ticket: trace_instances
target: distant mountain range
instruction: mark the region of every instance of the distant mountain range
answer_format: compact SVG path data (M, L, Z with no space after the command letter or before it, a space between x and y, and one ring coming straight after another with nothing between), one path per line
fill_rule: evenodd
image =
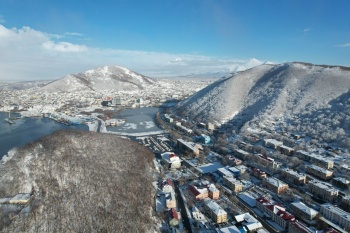
M141 90L146 88L149 86L154 84L156 80L137 73L126 68L118 66L112 65L114 66L105 66L94 69L81 73L68 75L60 79L54 81L41 88L44 91L59 91L70 92L80 90L91 90L95 91L100 90L130 91L137 90Z
M350 67L323 66L297 62L274 65L272 64L264 64L245 71L236 73L220 79L178 104L176 111L181 114L202 121L213 121L224 123L230 120L239 118L243 123L251 120L257 117L272 115L277 116L288 116L312 111L316 111L330 106L330 102L349 92L350 88Z

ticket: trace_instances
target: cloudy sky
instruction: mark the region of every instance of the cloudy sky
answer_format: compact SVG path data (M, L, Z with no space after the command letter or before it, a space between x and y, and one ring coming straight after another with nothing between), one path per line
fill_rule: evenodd
M350 66L350 1L346 0L264 0L193 0L189 1L159 0L138 1L130 0L73 1L69 0L0 0L0 80L22 80L55 79L70 73L77 73L99 66L116 64L153 77L158 77L205 73L228 72L238 64L254 58L264 61L280 62L300 61L323 64Z

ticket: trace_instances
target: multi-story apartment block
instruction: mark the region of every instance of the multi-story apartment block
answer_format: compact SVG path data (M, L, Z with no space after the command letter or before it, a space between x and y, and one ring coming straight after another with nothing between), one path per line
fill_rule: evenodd
M262 180L263 178L264 180L267 176L265 172L260 170L260 169L255 168L251 170L251 174L255 177Z
M275 149L279 149L277 148L283 145L283 142L273 139L264 139L264 145L267 147Z
M350 209L350 196L348 195L343 197L342 196L341 203L342 208L349 211Z
M320 166L324 168L329 169L333 168L334 164L334 161L327 159L326 157L315 154L311 154L311 153L304 151L300 150L296 152L296 154L297 156L302 159L313 164Z
M218 170L217 168L217 172L220 176L224 177L225 176L229 177L233 177L233 173L225 168L219 168Z
M256 207L262 212L267 214L271 219L273 221L286 230L288 228L288 224L291 222L295 221L295 217L293 215L286 211L286 209L273 201L266 198L267 197L262 197L257 199L256 200Z
M210 184L200 187L198 187L194 185L189 185L188 189L192 194L195 198L197 200L204 200L205 198L218 199L220 194L219 190L216 188L214 184Z
M281 153L287 155L292 155L294 153L294 149L290 147L283 145L281 146L278 147L278 148Z
M317 211L309 207L302 202L298 202L300 201L296 202L293 202L290 207L292 212L298 217L301 219L308 220L306 221L311 221L317 217L318 213Z
M299 173L294 170L287 168L283 169L281 169L281 177L288 181L289 181L297 185L304 185L306 182L306 175L304 174Z
M336 206L326 203L327 204L322 204L321 207L320 211L324 218L325 218L338 225L342 228L349 232L350 228L350 213L347 212L341 209Z
M275 169L279 169L281 165L281 163L276 162L273 158L266 156L260 155L262 154L259 154L255 155L257 159L257 162L267 167Z
M234 155L239 158L244 160L248 158L247 157L251 154L243 150L239 149L234 149L236 150L233 150Z
M214 184L210 184L207 188L208 188L208 194L209 198L213 199L216 200L214 199L219 199L220 192L219 191L215 186Z
M182 160L173 152L166 152L162 154L161 154L163 162L168 166L168 168L172 169L176 169L181 167L181 162Z
M204 200L205 205L204 207L206 211L207 211L211 218L215 223L222 223L227 222L227 212L220 206L214 201L208 198Z
M223 179L223 183L230 188L233 192L237 193L242 191L243 187L242 181L241 183L240 181L236 179L231 176L224 176Z
M184 141L183 139L178 139L177 142L177 148L181 151L187 153L188 153L194 157L195 157L199 156L201 145L191 142Z
M295 221L290 223L289 222L289 226L288 233L314 233L314 231L313 231L301 222L297 221Z
M334 178L333 177L332 184L342 189L348 189L350 186L350 181L346 179L341 177L336 177L338 178Z
M189 190L195 198L197 200L203 200L209 196L208 189L206 188L199 188L193 185L189 185Z
M288 189L289 185L273 177L269 177L263 180L263 185L268 189L276 193L276 194L280 194L286 191Z
M309 165L306 167L306 171L307 173L312 175L323 180L330 180L332 178L333 172L324 168L319 167L315 165Z
M313 194L315 196L326 201L332 202L333 201L338 197L339 190L336 189L330 184L316 180L312 180L308 182L308 188L309 192Z

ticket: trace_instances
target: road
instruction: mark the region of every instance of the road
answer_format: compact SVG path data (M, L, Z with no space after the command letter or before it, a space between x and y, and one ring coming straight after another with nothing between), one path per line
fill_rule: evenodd
M184 221L184 225L186 229L188 232L192 232L189 220L187 216L186 209L179 190L179 182L175 180L174 182L175 188L175 192L177 197L177 201L180 209L181 209L181 214L182 218Z

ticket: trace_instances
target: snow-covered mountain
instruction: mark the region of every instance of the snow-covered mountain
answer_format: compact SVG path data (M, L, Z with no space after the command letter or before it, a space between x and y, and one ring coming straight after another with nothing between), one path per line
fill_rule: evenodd
M83 90L113 90L117 91L122 90L127 91L140 90L146 88L151 85L153 85L156 81L150 78L137 73L123 67L112 65L114 66L105 66L83 72L84 73L72 74L68 75L60 79L54 81L41 88L45 91L60 91L69 92Z
M350 88L350 68L346 67L324 66L302 63L286 63L277 65L269 64L263 64L242 72L239 72L228 77L224 77L198 92L189 98L179 103L176 109L178 113L198 120L209 121L215 121L223 123L233 119L246 122L258 117L271 115L276 116L285 116L302 113L309 111L315 111L329 107L332 101L349 92Z

